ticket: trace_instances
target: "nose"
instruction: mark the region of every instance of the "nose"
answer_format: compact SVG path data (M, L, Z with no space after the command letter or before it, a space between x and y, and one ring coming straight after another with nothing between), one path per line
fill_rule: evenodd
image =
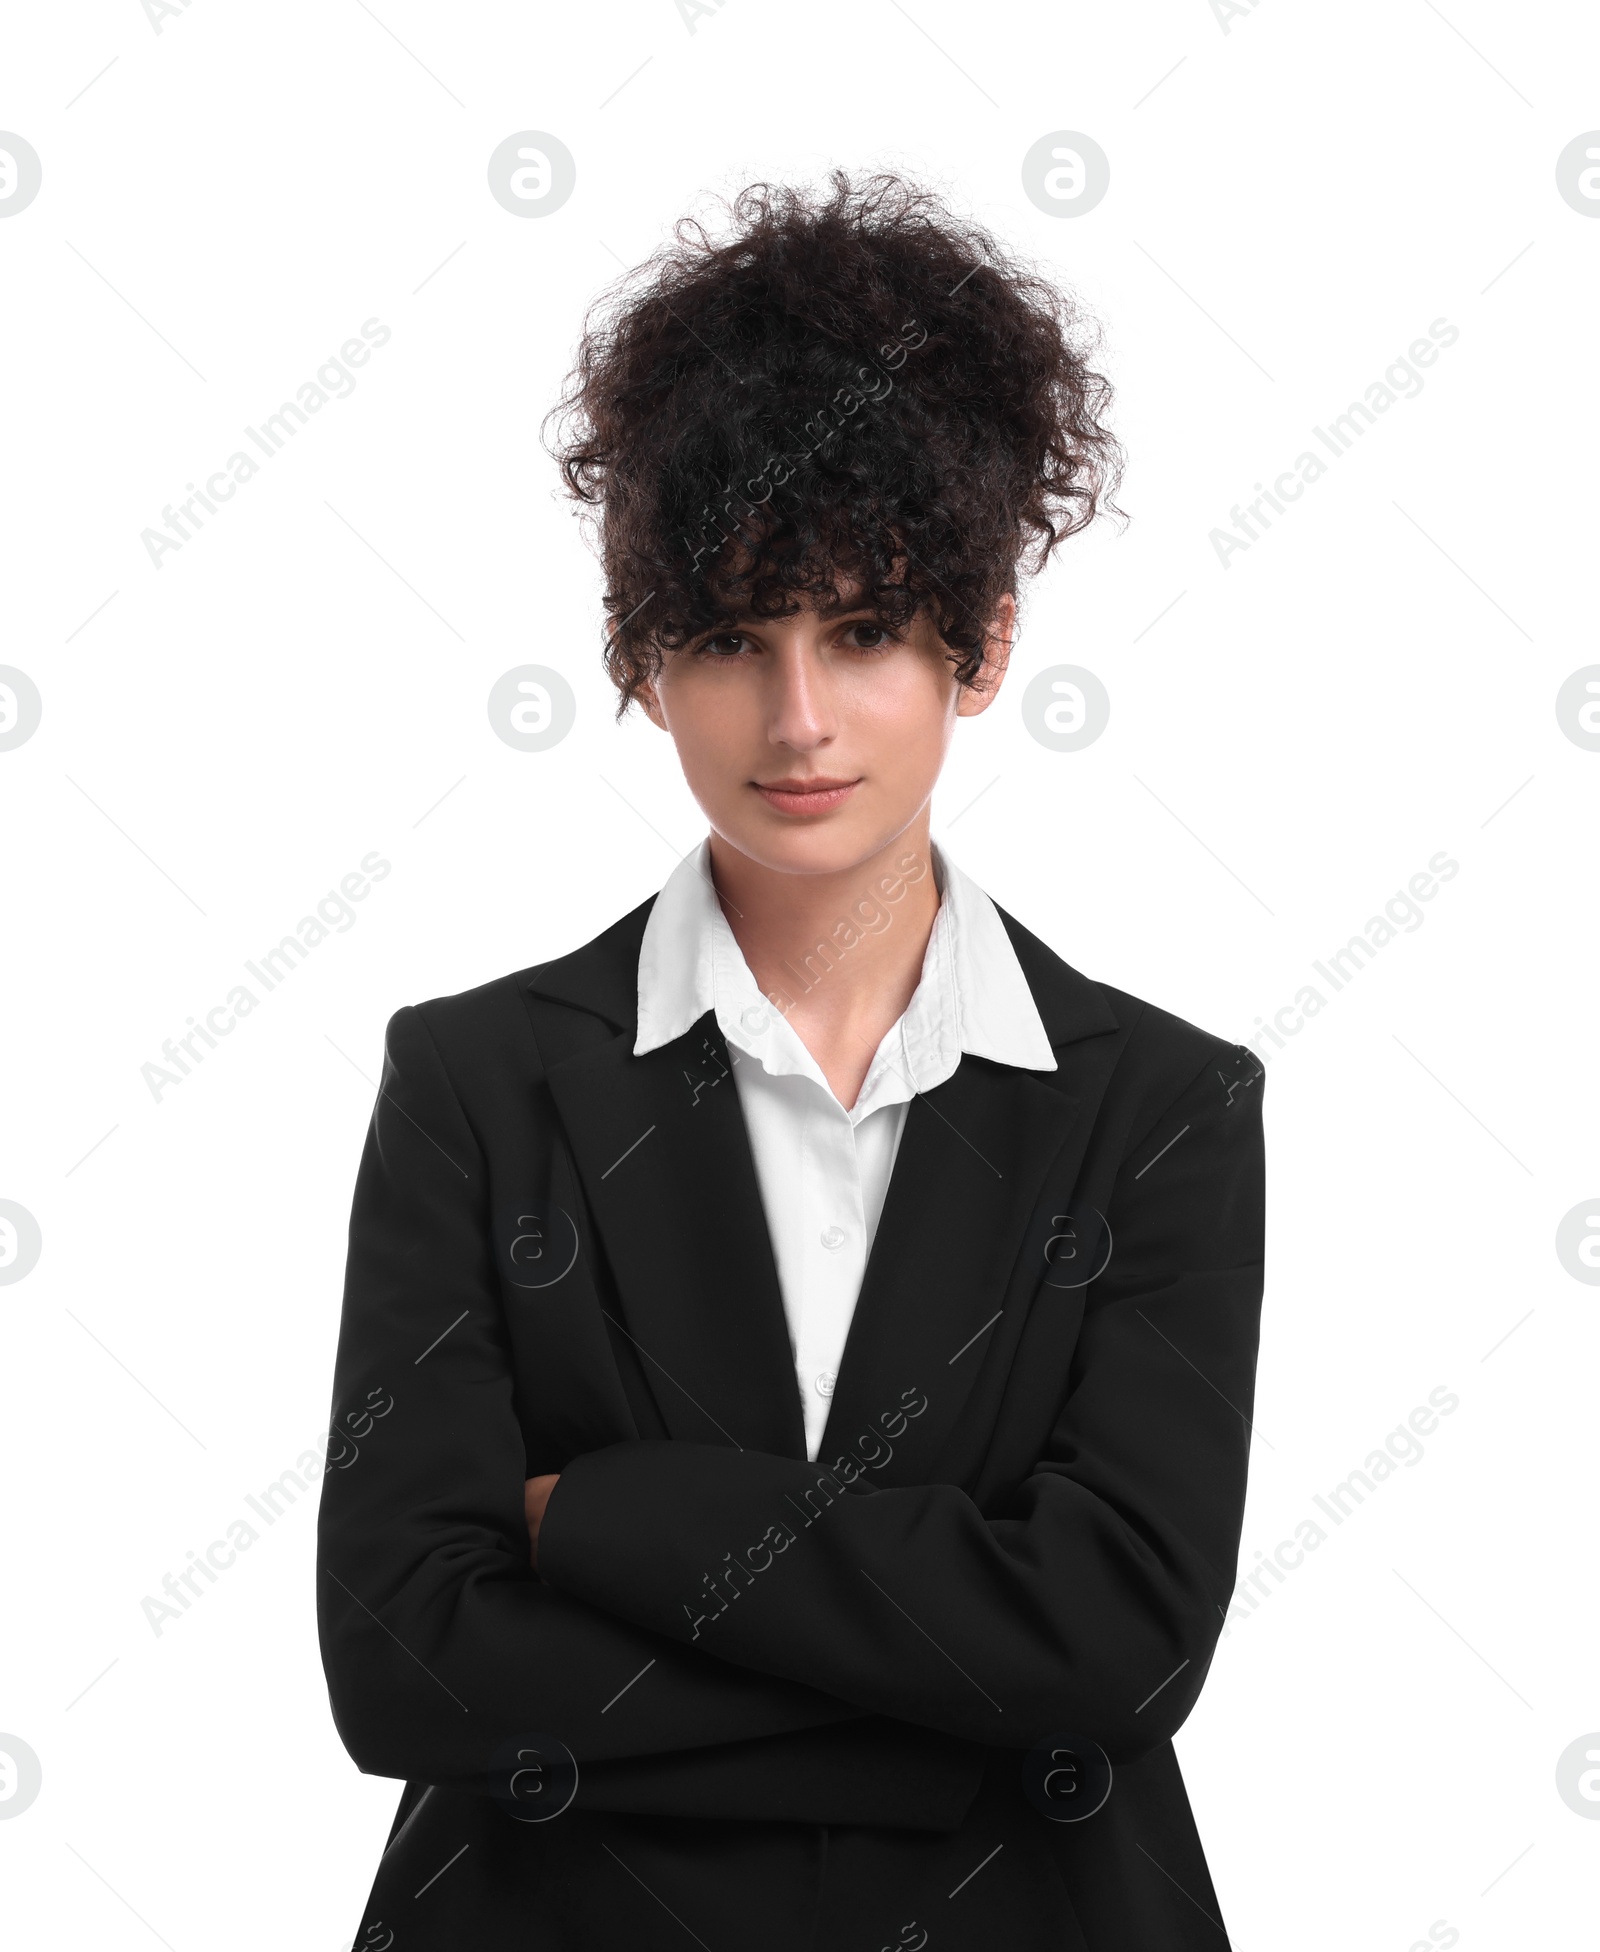
M770 743L808 753L830 743L838 727L826 667L803 628L781 632L769 663L768 734Z

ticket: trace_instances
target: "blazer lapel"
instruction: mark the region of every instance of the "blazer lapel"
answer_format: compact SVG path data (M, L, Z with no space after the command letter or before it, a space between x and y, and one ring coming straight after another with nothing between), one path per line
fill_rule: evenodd
M1088 1128L1083 1102L1040 1083L1033 1075L968 1055L947 1082L912 1101L836 1382L818 1461L859 1450L856 1438L884 1428L908 1402L926 1399L907 1441L920 1465L938 1452L996 1342L1009 1349L1022 1323L1003 1314L1011 1274L1051 1170L1076 1127ZM874 1482L896 1481L888 1466L873 1471Z
M677 1041L635 1058L637 955L648 903L605 936L535 973L530 986L537 996L558 999L622 1024L620 1035L559 1057L546 1073L621 1298L623 1331L634 1341L664 1423L674 1439L804 1457L804 1428L782 1295L727 1047L710 1011Z
M637 956L649 902L581 949L533 972L533 993L604 1017L620 1034L568 1051L546 1067L550 1085L617 1284L628 1334L638 1348L664 1423L674 1438L805 1457L804 1423L777 1271L727 1047L711 1011L674 1043L635 1058ZM832 1399L818 1466L823 1466L918 1396L913 1476L951 1432L981 1370L1010 1362L1027 1310L1006 1297L1041 1215L1071 1194L1110 1054L1068 1048L1120 1027L1102 993L1001 910L1061 1068L1041 1075L966 1055L950 1080L912 1101ZM901 1481L893 1463L872 1479Z
M1052 1211L1060 1212L1072 1193L1112 1055L1110 1045L1093 1042L1120 1025L1101 992L1000 909L1057 1058L1056 1073L1037 1073L966 1055L947 1082L912 1100L839 1372L818 1459L824 1465L852 1451L866 1462L858 1437L876 1432L880 1441L908 1403L925 1400L892 1460L872 1466L872 1482L920 1482L952 1432L980 1373L1006 1373L1043 1274Z

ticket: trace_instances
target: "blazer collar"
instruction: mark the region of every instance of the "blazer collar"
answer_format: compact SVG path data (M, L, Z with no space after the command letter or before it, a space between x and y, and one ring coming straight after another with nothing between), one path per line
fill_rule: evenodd
M530 992L597 1015L628 1036L630 1052L638 1037L638 963L646 926L657 897L653 895L582 947L533 969L528 981ZM1005 929L1052 1049L1120 1027L1117 1019L1101 991L996 903L994 909Z
M991 899L934 841L929 849L939 902L915 994L901 1021L902 1046L912 1074L904 1089L930 1089L953 1073L964 1052L1027 1069L1054 1070L1056 1060L1013 947ZM793 1069L782 1048L786 1041L807 1072L820 1076L791 1038L773 1043L753 1037L741 1014L752 1006L765 1016L764 1000L722 909L713 883L709 840L703 840L681 860L650 909L639 954L637 1056L679 1037L711 1009L726 1037L768 1068ZM848 954L836 934L816 944L816 957L826 960ZM802 993L814 976L791 961L783 980ZM894 907L884 904L873 919L881 926L892 922ZM861 906L871 916L871 899Z

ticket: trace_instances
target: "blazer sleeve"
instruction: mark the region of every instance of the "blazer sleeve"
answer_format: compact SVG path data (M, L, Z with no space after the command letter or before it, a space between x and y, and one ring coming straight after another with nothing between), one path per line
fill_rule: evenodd
M623 1619L713 1651L730 1664L801 1683L878 1713L997 1747L1026 1748L1063 1731L1097 1741L1113 1761L1135 1759L1172 1735L1197 1699L1234 1581L1245 1491L1263 1279L1264 1181L1261 1065L1245 1048L1223 1046L1124 1156L1110 1200L1111 1261L1085 1292L1086 1309L1057 1421L1036 1464L1003 1514L987 1515L960 1486L845 1484L822 1465L712 1446L633 1441L579 1456L559 1477L541 1528L540 1572L563 1590Z
M362 1771L482 1791L495 1753L507 1743L548 1735L566 1744L580 1764L580 1804L671 1812L681 1791L691 1809L727 1806L748 1816L801 1814L816 1822L857 1811L862 1710L803 1683L742 1668L536 1579L530 1568L523 1507L525 1451L488 1232L486 1162L419 1011L404 1008L388 1024L383 1075L358 1174L353 1204L330 1437L318 1522L318 1628L332 1711L341 1739ZM976 1774L952 1754L934 1763L940 1781L906 1811L911 1823L954 1824L976 1786ZM831 1752L828 1724L852 1724L858 1732Z

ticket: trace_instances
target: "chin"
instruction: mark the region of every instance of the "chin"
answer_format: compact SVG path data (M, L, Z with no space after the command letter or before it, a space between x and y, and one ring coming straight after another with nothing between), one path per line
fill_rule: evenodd
M792 820L779 814L760 821L717 826L724 839L746 857L773 872L822 876L846 873L875 857L909 821L893 827L825 817L807 821Z

